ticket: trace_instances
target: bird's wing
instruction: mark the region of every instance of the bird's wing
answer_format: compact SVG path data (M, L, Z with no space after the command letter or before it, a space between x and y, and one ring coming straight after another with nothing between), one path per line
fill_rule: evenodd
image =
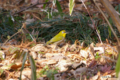
M50 43L52 43L62 40L64 37L63 36L55 37L57 36L53 37L50 41Z

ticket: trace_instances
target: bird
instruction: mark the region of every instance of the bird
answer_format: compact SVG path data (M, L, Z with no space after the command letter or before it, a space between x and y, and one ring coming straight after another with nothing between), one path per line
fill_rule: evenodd
M61 30L58 34L53 37L53 38L46 42L46 45L53 44L59 45L61 42L65 41L65 39L67 32L65 30Z

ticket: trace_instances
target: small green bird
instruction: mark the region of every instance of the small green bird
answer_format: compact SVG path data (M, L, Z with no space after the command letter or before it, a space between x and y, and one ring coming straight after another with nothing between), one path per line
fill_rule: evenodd
M61 31L50 40L45 44L49 45L47 44L53 44L54 43L58 44L65 40L66 34L67 34L65 30L63 30Z

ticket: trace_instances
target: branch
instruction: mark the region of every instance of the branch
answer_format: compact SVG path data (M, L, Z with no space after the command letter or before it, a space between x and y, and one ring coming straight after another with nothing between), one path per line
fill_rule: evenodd
M52 2L47 2L45 3L37 3L28 7L24 8L17 12L12 15L13 17L16 13L17 14L24 11L37 5L44 4L48 4Z

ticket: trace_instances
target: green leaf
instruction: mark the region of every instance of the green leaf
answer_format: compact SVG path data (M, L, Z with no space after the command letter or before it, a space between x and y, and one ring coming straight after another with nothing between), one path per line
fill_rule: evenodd
M120 12L120 5L119 3L118 8L119 14Z
M69 0L69 14L71 15L75 4L74 1L75 0Z
M50 12L48 12L48 18L51 18L52 20L52 14L51 16Z
M43 7L44 10L47 4L44 4ZM50 0L45 0L45 2L48 2Z
M58 8L59 13L62 13L62 9L59 2L57 1L59 0L56 0L57 10Z
M3 74L4 70L2 69L0 69L0 75Z
M111 34L112 32L109 26L108 28L109 36L111 39ZM109 18L109 21L112 26L112 18Z
M21 80L22 70L24 69L25 61L26 61L28 52L27 52L24 54L22 66L20 74L20 79L18 80ZM23 53L24 53L24 52L23 51Z
M117 78L120 71L120 52L119 55L116 66L115 70L116 72L116 73Z
M29 58L31 66L31 80L37 80L36 73L36 68L34 60L32 57L33 56L29 56Z

